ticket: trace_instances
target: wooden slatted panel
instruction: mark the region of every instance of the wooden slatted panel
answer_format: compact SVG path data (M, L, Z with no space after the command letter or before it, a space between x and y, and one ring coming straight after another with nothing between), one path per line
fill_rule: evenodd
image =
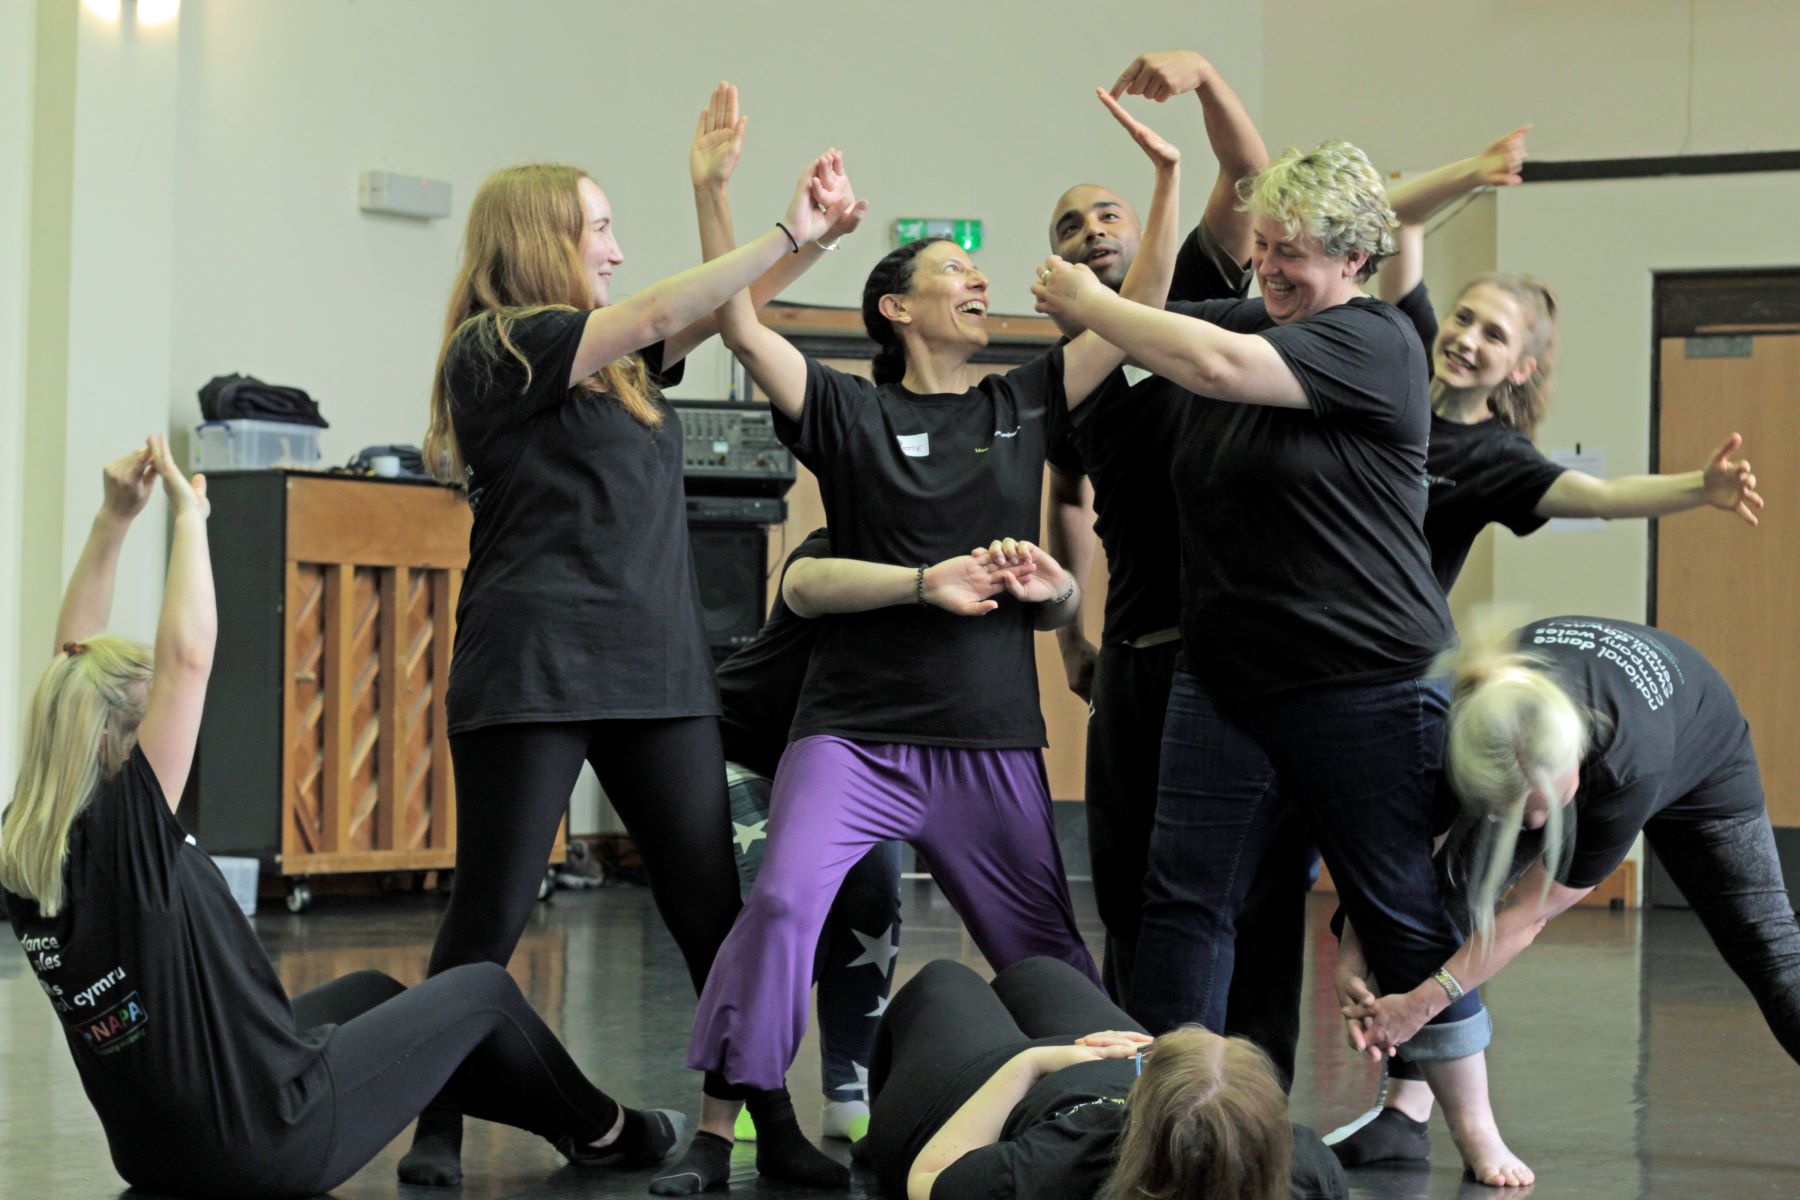
M324 693L321 683L324 665L325 582L323 570L316 564L287 564L286 606L288 643L284 684L285 714L284 770L287 801L283 829L284 857L322 850L324 739L323 727Z
M375 819L379 796L377 749L379 730L378 684L379 674L379 569L355 568L352 575L354 618L351 657L353 665L350 771L350 784L353 796L348 849L375 850Z
M401 680L399 690L402 708L397 722L396 739L399 747L395 759L401 773L396 785L396 828L399 847L416 850L426 845L429 831L429 774L432 767L429 712L432 701L431 653L433 644L432 591L426 574L405 571L405 588L395 588L402 595L404 644L397 657Z
M456 844L455 784L449 749L445 703L455 631L455 616L463 575L460 569L431 572L433 640L431 662L432 679L430 712L431 728L430 816L429 844L435 848L453 848Z
M401 566L378 571L378 700L377 814L374 844L378 850L392 850L399 844L400 794L404 761L401 726L402 655L407 643L409 571Z
M320 851L338 852L350 849L354 804L352 788L352 749L354 742L354 646L355 624L354 597L354 567L344 562L323 567L325 579L323 677L324 771L322 793L322 831Z

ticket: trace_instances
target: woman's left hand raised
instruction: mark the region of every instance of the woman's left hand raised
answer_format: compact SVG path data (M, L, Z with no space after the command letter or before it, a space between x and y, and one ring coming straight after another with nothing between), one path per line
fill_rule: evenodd
M1079 321L1078 311L1083 302L1097 290L1104 291L1105 287L1085 264L1070 263L1054 255L1044 261L1037 272L1037 282L1030 288L1036 300L1035 309L1038 313L1075 318Z
M1181 157L1179 149L1151 128L1130 115L1113 95L1104 89L1096 87L1095 92L1099 99L1144 151L1158 170L1172 168L1178 165Z
M716 87L707 106L701 110L690 155L690 176L695 188L706 186L723 187L729 180L739 159L747 126L747 117L739 114L737 88L722 81Z
M785 218L789 230L796 242L805 245L819 240L858 206L843 166L843 154L833 148L813 161L800 178Z
M1752 526L1760 523L1756 511L1764 508L1764 499L1755 491L1756 479L1748 460L1733 460L1730 456L1742 447L1742 436L1733 432L1709 461L1703 472L1707 503L1728 512L1734 512Z

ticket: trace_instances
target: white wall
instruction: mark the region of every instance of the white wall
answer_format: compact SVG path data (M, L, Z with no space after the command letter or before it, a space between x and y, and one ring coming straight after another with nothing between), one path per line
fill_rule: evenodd
M1147 199L1144 159L1090 95L1141 50L1205 42L1253 106L1261 83L1255 6L1170 0L1136 6L1130 19L1095 23L1090 6L1070 2L981 4L929 0L900 9L730 5L683 0L653 5L598 5L579 0L443 0L425 7L407 0L266 0L257 4L189 0L183 9L172 385L178 422L197 418L191 392L210 375L237 369L308 388L333 424L321 444L338 461L372 441L420 441L446 292L470 198L488 170L530 158L562 159L588 167L611 198L626 259L619 278L627 290L695 263L699 252L684 164L696 113L720 77L738 83L752 125L733 193L740 231L760 231L776 219L804 163L832 144L844 149L855 185L874 204L870 227L791 290L791 300L851 306L897 215L981 216L998 309L1029 312L1031 267L1046 253L1047 208L1066 184L1096 175ZM428 224L362 215L354 205L357 173L379 166L451 180L453 216ZM1162 126L1193 149L1192 211L1197 214L1212 168L1195 103L1156 111ZM682 395L724 396L726 358L712 346L695 356Z
M1362 146L1384 168L1414 170L1461 157L1521 123L1534 122L1531 147L1534 158L1564 160L1791 148L1800 143L1800 74L1792 70L1794 46L1800 45L1800 5L1776 0L1582 0L1576 3L1515 3L1502 0L1396 0L1283 0L1265 5L1263 129L1271 146L1342 136Z
M20 711L19 621L23 572L21 503L23 493L22 456L24 433L26 317L25 311L30 195L30 142L34 85L35 3L0 3L0 515L0 617L0 781L12 780ZM0 807L10 800L10 788L0 782Z
M1510 189L1498 196L1498 253L1503 269L1538 273L1555 282L1562 303L1556 396L1538 441L1544 448L1602 447L1608 474L1630 474L1650 469L1653 274L1660 270L1800 266L1800 172L1540 185ZM1495 595L1520 601L1533 616L1583 612L1643 621L1648 587L1648 530L1645 522L1614 522L1598 533L1542 531L1526 539L1501 538L1495 546ZM1723 520L1721 514L1703 512L1673 519L1693 521ZM1754 455L1757 431L1746 428L1747 452Z

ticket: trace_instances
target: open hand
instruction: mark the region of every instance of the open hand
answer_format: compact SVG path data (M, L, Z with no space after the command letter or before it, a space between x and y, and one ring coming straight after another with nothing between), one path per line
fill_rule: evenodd
M701 110L690 155L690 175L694 186L722 186L728 182L739 159L747 126L747 117L739 114L737 88L722 81L715 88L708 105Z
M129 452L107 463L103 470L103 511L112 517L125 521L133 519L146 505L155 485L156 471L149 439L144 448Z
M1204 57L1193 51L1178 50L1140 54L1121 74L1109 93L1115 98L1125 95L1141 95L1158 102L1197 89L1213 67Z
M1086 264L1069 263L1055 254L1044 261L1037 273L1037 282L1030 288L1036 300L1035 310L1040 313L1071 318L1085 326L1079 315L1080 306L1098 290L1107 290Z
M1007 538L995 540L990 547L977 549L973 554L996 566L1008 592L1021 602L1040 603L1052 600L1064 594L1071 580L1067 571L1049 554L1029 541Z
M1522 182L1522 166L1527 156L1526 137L1532 126L1527 124L1490 143L1475 159L1475 173L1480 184L1488 186L1512 186Z
M1169 169L1179 164L1180 150L1155 131L1130 115L1114 97L1103 89L1095 88L1097 97L1140 146L1158 170Z
M1006 587L1001 566L984 555L968 554L945 560L927 569L924 578L924 598L927 603L958 615L979 616L996 609L999 602L995 599Z
M819 240L855 207L856 202L843 168L843 155L833 148L813 161L801 175L784 221L794 238L802 246Z
M1108 1030L1089 1034L1077 1039L1074 1044L1098 1048L1127 1047L1134 1053L1139 1049L1152 1043L1155 1039L1147 1034L1135 1031L1124 1031Z
M152 435L147 442L155 471L161 479L172 509L178 518L190 511L197 511L202 518L209 516L210 512L205 475L196 474L189 481L174 464L165 435Z
M1764 508L1765 501L1756 491L1756 478L1747 459L1733 461L1730 456L1741 448L1743 438L1734 432L1726 440L1704 468L1703 474L1707 503L1728 512L1735 512L1752 526L1760 523L1755 511Z

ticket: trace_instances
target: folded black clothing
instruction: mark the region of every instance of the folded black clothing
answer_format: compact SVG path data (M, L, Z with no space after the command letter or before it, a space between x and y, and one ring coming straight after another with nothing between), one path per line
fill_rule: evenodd
M312 398L301 388L266 383L254 377L234 373L213 378L198 391L203 419L210 421L249 419L302 424L322 428L329 427Z

